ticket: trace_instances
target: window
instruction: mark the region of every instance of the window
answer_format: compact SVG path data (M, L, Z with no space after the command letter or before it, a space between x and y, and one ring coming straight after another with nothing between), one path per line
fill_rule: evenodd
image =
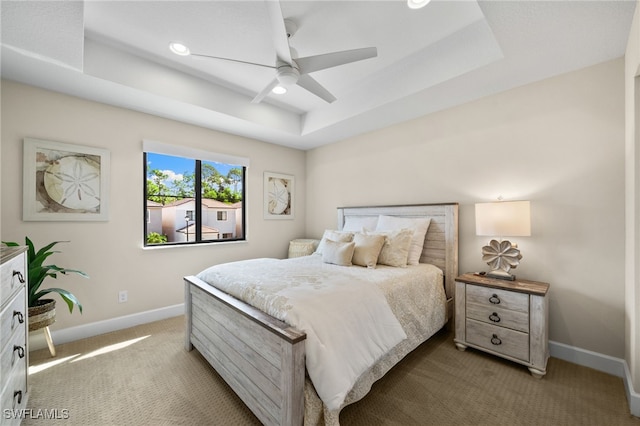
M144 246L173 245L245 240L245 178L248 159L236 157L162 144L150 141L144 141L144 205L145 211Z

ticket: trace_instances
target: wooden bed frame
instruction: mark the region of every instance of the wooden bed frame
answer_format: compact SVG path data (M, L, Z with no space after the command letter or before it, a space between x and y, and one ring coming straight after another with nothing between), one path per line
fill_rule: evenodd
M186 322L185 349L189 351L196 348L264 425L302 425L304 417L305 348L306 334L213 287L194 276L188 276L184 278L185 284L185 308ZM428 230L420 263L431 263L441 268L445 275L445 291L447 295L447 318L451 320L453 313L454 281L458 273L458 203L396 206L360 207L338 208L338 229L342 229L345 219L350 216L356 217L385 215L409 217L431 217L431 223Z

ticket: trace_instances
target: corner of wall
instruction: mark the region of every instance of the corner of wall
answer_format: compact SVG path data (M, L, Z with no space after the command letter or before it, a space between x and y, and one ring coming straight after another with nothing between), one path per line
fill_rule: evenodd
M633 383L630 371L627 363L624 362L624 373L623 379L628 402L630 407L630 411L633 416L640 417L640 393L636 392L633 386Z

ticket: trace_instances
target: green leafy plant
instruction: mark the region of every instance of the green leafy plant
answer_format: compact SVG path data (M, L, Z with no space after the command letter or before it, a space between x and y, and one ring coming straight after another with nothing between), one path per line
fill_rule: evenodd
M86 278L90 278L87 274L78 270L65 268L54 265L43 265L44 261L53 254L60 252L50 250L56 245L67 241L56 241L49 244L36 251L32 242L28 237L25 237L25 242L28 248L27 252L28 272L28 303L29 307L37 306L39 301L45 296L50 293L57 293L65 301L71 314L75 305L82 314L82 305L74 295L68 291L60 288L50 288L40 289L43 282L48 276L57 280L58 273L65 275L72 273L78 274ZM8 246L20 246L15 242L2 242Z
M152 232L147 235L147 243L150 244L166 243L168 240L167 236L154 232Z

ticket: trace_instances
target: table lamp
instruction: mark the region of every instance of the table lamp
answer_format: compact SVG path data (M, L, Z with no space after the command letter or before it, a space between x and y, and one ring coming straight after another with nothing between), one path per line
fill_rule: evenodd
M483 236L498 237L498 240L492 239L487 246L482 247L483 260L489 265L490 270L485 276L507 280L515 280L515 275L510 274L510 270L518 266L522 255L516 245L507 240L501 238L506 237L530 236L530 201L499 201L498 202L480 203L475 203L476 235Z

